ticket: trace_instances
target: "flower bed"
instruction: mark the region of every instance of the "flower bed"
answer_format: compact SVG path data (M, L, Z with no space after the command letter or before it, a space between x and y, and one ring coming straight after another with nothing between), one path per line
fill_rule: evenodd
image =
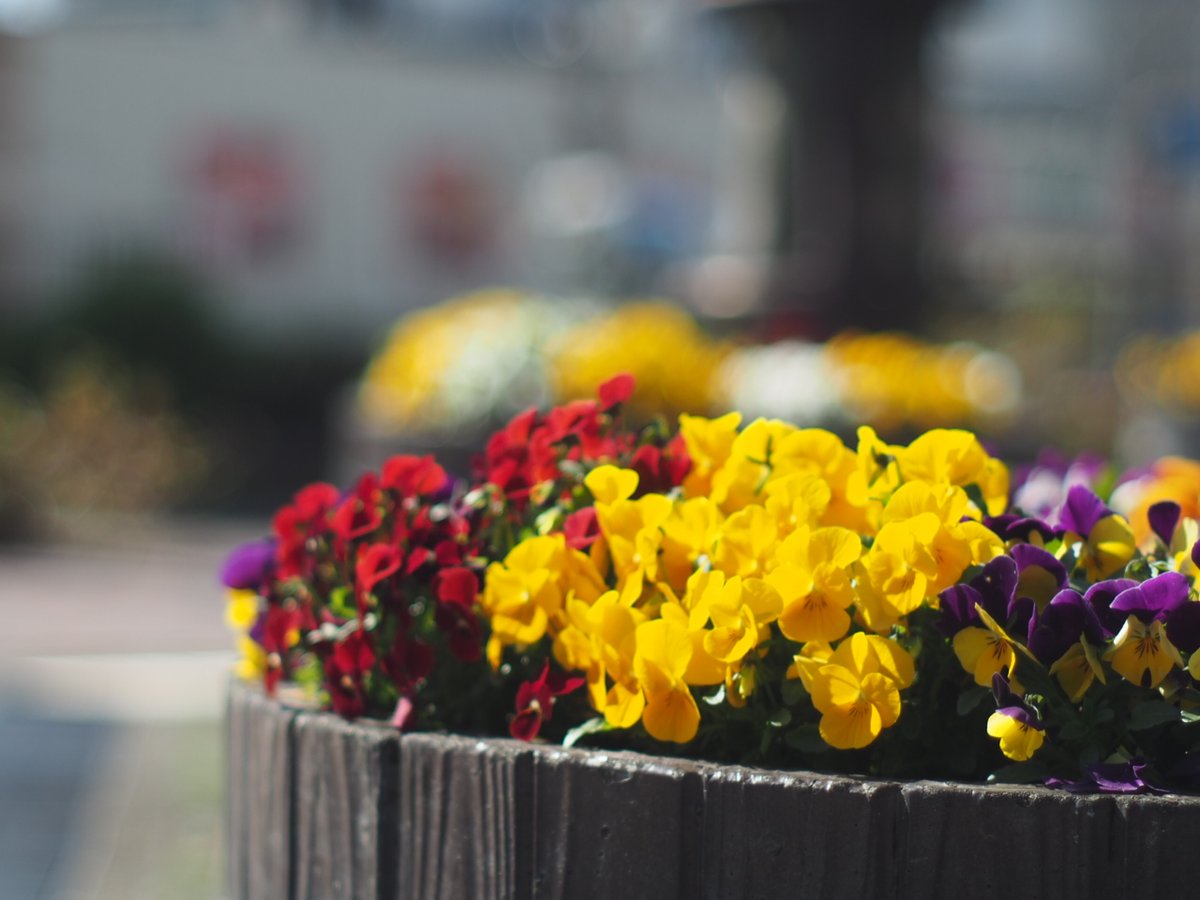
M742 428L738 414L629 428L621 414L635 389L631 377L620 376L600 386L598 398L518 415L486 443L471 484L455 484L431 457L396 456L344 492L329 484L308 485L274 517L274 537L237 550L222 573L231 591L229 618L240 634L243 673L273 690L286 682L347 718L381 718L401 730L435 730L657 752L716 761L883 776L1043 782L1071 791L1140 792L1192 789L1200 779L1200 604L1196 599L1198 523L1174 500L1144 504L1132 523L1097 494L1111 478L1067 485L1042 517L1010 504L1009 470L966 431L934 429L905 445L891 445L863 426L852 449L833 433L760 418ZM1121 485L1136 504L1144 479Z
M328 714L289 710L252 688L235 684L230 695L229 859L233 900L248 898L422 898L655 898L914 897L1007 897L1118 898L1174 895L1193 877L1186 841L1200 828L1200 803L1189 797L1079 795L1039 788L894 781L724 766L630 753L589 752L501 739L485 740L433 734L402 734L378 724L356 724Z

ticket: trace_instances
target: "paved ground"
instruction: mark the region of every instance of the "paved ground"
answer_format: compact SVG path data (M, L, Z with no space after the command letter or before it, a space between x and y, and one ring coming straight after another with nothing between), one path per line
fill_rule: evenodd
M215 898L223 895L220 827L223 783L220 719L231 642L222 622L223 599L214 576L227 548L256 535L263 523L121 522L82 543L48 546L0 546L0 783L0 900L159 900L163 898Z

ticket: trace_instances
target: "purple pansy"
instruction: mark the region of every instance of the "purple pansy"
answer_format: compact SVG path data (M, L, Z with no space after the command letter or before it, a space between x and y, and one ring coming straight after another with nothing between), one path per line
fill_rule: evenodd
M1095 763L1085 767L1085 777L1078 779L1047 778L1045 782L1047 786L1066 790L1073 793L1106 793L1115 794L1168 793L1147 779L1150 774L1150 766L1140 758L1135 758L1126 762L1104 763Z
M1053 594L1065 587L1068 581L1068 573L1061 561L1044 549L1030 544L1020 544L1013 547L1010 554L1017 565L1019 574L1018 593L1024 596L1030 596L1043 606Z
M235 548L227 557L220 571L220 581L226 587L233 589L243 589L256 590L268 579L275 569L276 561L276 540L272 538L265 538L243 544Z
M1187 658L1200 648L1200 602L1188 602L1178 607L1170 614L1165 623L1166 627L1167 639Z
M1130 614L1136 616L1145 624L1157 619L1164 622L1168 640L1182 653L1189 655L1200 648L1200 604L1189 600L1190 585L1187 578L1176 572L1166 572L1120 592L1110 603L1110 616L1117 616L1121 625Z
M1131 613L1146 623L1155 619L1166 620L1171 613L1182 605L1188 602L1189 588L1188 579L1176 572L1165 572L1134 586L1121 591L1113 600L1110 606L1111 611L1121 614L1122 621Z
M1087 488L1081 485L1077 485L1071 488L1059 517L1059 528L1066 532L1072 532L1086 538L1100 520L1111 514L1111 511L1101 499Z
M1151 529L1164 545L1170 546L1176 528L1181 517L1181 508L1178 503L1171 501L1161 501L1150 506L1147 512L1148 520Z
M1038 534L1043 543L1052 539L1057 535L1055 529L1042 519L1029 516L1024 516L1013 513L1007 513L996 516L985 516L982 523L1005 541L1017 541L1028 542L1033 534Z
M964 628L972 626L982 626L982 622L975 608L977 604L998 622L1007 622L1018 580L1018 569L1014 560L1007 556L999 556L987 563L979 574L967 584L957 584L942 591L939 595L942 615L937 625L940 631L948 637L952 637Z
M1059 592L1041 612L1035 612L1028 625L1028 647L1038 660L1048 666L1057 661L1083 636L1096 647L1104 643L1104 631L1092 606L1076 591L1067 589Z
M1103 626L1107 637L1115 636L1125 623L1126 616L1111 610L1111 604L1118 595L1124 591L1138 586L1138 581L1126 578L1118 578L1099 582L1093 585L1086 591L1084 598L1092 607Z

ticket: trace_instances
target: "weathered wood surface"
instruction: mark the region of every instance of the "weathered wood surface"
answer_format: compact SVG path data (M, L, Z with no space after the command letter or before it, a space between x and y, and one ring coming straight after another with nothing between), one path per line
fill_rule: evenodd
M229 710L228 797L229 824L228 828L231 893L236 898L290 898L293 859L292 824L294 820L293 749L292 734L294 714L256 692L238 688L231 693Z
M379 724L353 724L321 714L299 714L296 719L293 736L295 800L292 826L295 863L291 896L297 900L365 900L396 895L396 867L390 864L397 843L396 816L398 739L394 731Z
M392 900L648 898L910 898L1012 897L1119 898L1175 894L1195 880L1192 848L1200 837L1200 798L1081 796L1035 788L903 783L712 765L625 753L602 753L430 734L399 735L377 724L348 724L329 715L286 711L249 688L233 687L229 707L229 866L231 895L238 900Z

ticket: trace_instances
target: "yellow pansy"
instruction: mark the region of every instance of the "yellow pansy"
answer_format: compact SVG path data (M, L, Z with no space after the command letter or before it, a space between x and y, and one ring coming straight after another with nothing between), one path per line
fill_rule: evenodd
M724 517L717 506L706 497L697 497L675 503L666 519L662 522L661 561L661 573L675 591L682 591L701 557L711 557L721 533Z
M694 737L699 725L699 710L691 693L683 679L692 651L692 642L687 630L668 620L658 619L641 624L636 630L633 663L634 673L645 696L645 706L641 716L643 724L649 734L659 740L685 743Z
M1136 551L1136 543L1133 532L1124 518L1117 514L1110 514L1098 520L1085 538L1069 533L1063 539L1064 545L1082 540L1082 549L1079 562L1085 567L1088 577L1093 583L1117 574L1130 562Z
M1073 703L1078 703L1096 679L1106 684L1106 677L1095 651L1083 636L1073 645L1050 667L1050 674L1056 677L1060 685Z
M819 724L819 732L825 742L838 749L853 749L867 746L875 740L883 729L895 723L899 717L901 706L899 691L894 682L877 672L860 676L846 668L835 664L826 664L820 668L813 680L812 699L814 707L822 714Z
M782 561L767 577L767 582L779 592L783 605L778 624L785 637L798 642L821 641L832 642L842 637L850 628L851 620L847 610L856 598L849 571L861 554L862 545L859 536L846 529L830 527L812 531L805 527L794 532L781 544L778 556Z
M1183 668L1184 664L1179 652L1168 639L1162 622L1156 619L1147 624L1131 613L1113 641L1113 646L1104 654L1104 659L1110 663L1115 671L1131 682L1150 689L1156 688L1175 667Z
M494 668L499 666L503 648L508 645L529 645L542 638L552 617L560 612L563 602L563 594L559 580L566 558L565 541L561 534L528 538L514 547L502 563L493 563L487 568L485 588L479 600L490 621L492 633L487 646L487 656Z
M635 470L624 469L611 465L601 465L589 472L583 481L598 504L611 504L631 497L639 484L639 475Z
M776 522L780 535L785 535L802 526L816 527L830 505L832 495L831 488L824 478L812 472L799 472L769 480L764 489L764 507Z
M732 513L760 500L761 493L775 466L775 456L785 437L796 432L795 426L778 420L760 419L754 421L736 436L730 449L729 457L713 476L710 497L727 513Z
M227 600L225 614L226 624L233 630L239 632L246 632L254 625L258 618L259 610L259 596L255 591L244 589L229 589L226 594Z
M859 587L864 602L864 612L869 618L873 615L881 623L887 619L889 610L896 616L904 616L918 608L931 593L931 587L938 575L938 561L930 550L942 524L935 514L925 513L904 521L885 524L880 530L871 548L863 558L860 570L865 576L866 584ZM872 622L872 630L881 630Z
M262 679L267 669L267 655L264 648L246 634L238 634L237 641L238 658L234 668L235 675L240 679L248 681L258 681Z
M754 505L740 510L727 518L723 524L713 559L714 566L728 575L763 576L771 567L778 538L778 527L776 521L762 506Z
M741 421L741 413L733 412L715 419L684 414L679 417L680 432L691 461L691 466L683 484L685 495L689 497L708 496L711 492L713 474L722 467L728 459Z
M988 509L980 511L996 515L1002 513L1007 506L1008 486L1007 470L1000 461L992 460L974 435L966 431L954 429L934 429L920 436L899 453L899 468L906 481L920 481L964 487L974 483L981 489Z
M1045 738L1045 730L1025 710L1018 708L1005 708L992 713L986 726L989 736L999 739L1001 751L1006 757L1015 761L1025 761L1031 758L1042 745Z

